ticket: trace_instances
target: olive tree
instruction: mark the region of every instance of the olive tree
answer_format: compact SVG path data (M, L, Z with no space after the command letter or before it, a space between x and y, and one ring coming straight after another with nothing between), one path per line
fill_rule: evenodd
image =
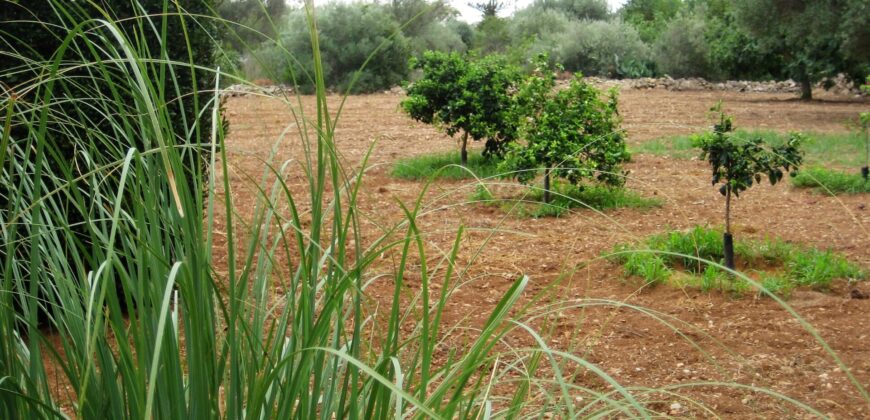
M512 121L510 92L520 79L519 70L506 64L503 58L498 56L489 56L477 61L471 61L456 53L428 51L420 58L411 60L413 69L422 71L422 78L407 87L408 98L402 102L402 107L414 120L441 126L450 137L461 133L460 141L462 166L467 164L467 149L469 137L475 140L486 140L484 155L501 155L505 145L514 139L517 125Z
M791 133L784 144L776 146L767 145L761 137L743 139L733 134L733 123L731 118L720 111L720 106L718 105L711 110L719 113L719 122L715 124L712 131L692 137L694 145L702 150L700 158L708 161L712 169L712 185L721 184L719 191L725 198L725 231L723 240L725 264L730 270L735 268L730 218L731 214L731 196L739 197L740 193L758 183L766 176L770 184L774 185L782 179L785 172L789 172L793 177L802 162L803 154L799 147L803 137L798 133Z
M770 0L736 0L734 6L738 22L750 32L762 48L775 55L781 55L785 74L801 84L801 99L812 99L812 83L833 77L840 73L844 73L855 81L863 78L870 63L870 4L865 0L845 0L839 1L817 0L796 0L792 1Z
M514 111L519 124L518 133L520 140L508 145L505 159L500 165L501 170L525 184L535 178L539 170L543 170L544 182L544 202L550 202L550 177L562 178L575 185L585 179L593 179L608 185L621 186L624 180L621 164L627 161L630 156L626 149L623 132L620 128L615 91L611 91L608 100L602 100L599 90L584 81L578 73L572 80L567 88L555 90L556 69L547 65L547 56L541 55L535 61L536 68L520 87L516 95Z

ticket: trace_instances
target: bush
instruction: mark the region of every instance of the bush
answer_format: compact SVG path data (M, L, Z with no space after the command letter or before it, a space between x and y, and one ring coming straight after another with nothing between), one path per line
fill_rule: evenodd
M705 77L712 80L765 80L781 78L782 57L765 50L755 38L736 23L733 15L729 14L722 17L712 17L707 19L704 37L707 45L707 57L706 61L709 67Z
M555 61L561 63L567 71L580 72L586 75L613 77L635 77L652 75L649 64L650 54L648 46L642 42L636 30L630 26L620 22L594 21L571 21L564 32L542 40L543 45L552 45L551 50ZM631 72L625 71L631 67Z
M484 155L501 155L504 145L512 141L516 133L516 127L511 110L512 105L510 92L519 80L519 71L506 63L502 57L491 55L477 61L469 61L457 54L428 51L418 60L412 60L412 67L422 71L423 77L407 88L408 98L402 102L403 109L413 118L419 121L440 126L451 136L461 132L461 164L467 164L467 143L469 137L474 140L486 140Z
M511 38L515 45L529 41L537 41L543 38L551 39L554 34L563 33L572 21L563 11L547 8L528 7L519 11L517 11L509 23L509 29Z
M544 173L544 203L549 202L550 177L562 178L575 185L582 180L594 180L610 186L620 186L625 182L621 165L629 159L617 112L616 91L611 91L608 101L603 101L597 89L576 75L567 88L555 91L555 72L546 62L546 55L537 58L535 72L521 84L515 98L515 120L519 121L519 137L522 141L509 144L505 159L500 167L502 171L524 183L532 181L540 170Z
M642 40L647 43L653 43L660 35L668 23L683 7L683 2L680 0L629 0L622 8L619 13L624 21L636 29L639 33Z
M604 20L608 18L609 14L608 5L605 0L537 0L525 10L558 11L574 19L585 20Z
M409 37L410 46L413 56L419 56L424 52L430 50L450 52L465 52L468 48L462 37L463 34L458 31L461 27L455 25L450 25L440 22L434 22L423 27L414 37Z
M323 62L324 77L327 87L353 93L361 93L387 89L398 84L407 77L408 69L406 64L411 55L411 46L408 40L401 32L391 13L382 5L357 3L347 4L333 3L318 9L317 19ZM281 48L274 46L259 50L254 54L263 66L263 74L270 79L297 86L301 91L310 93L314 90L313 68L314 62L310 47L310 35L305 22L305 11L297 10L289 13L286 28L280 35ZM359 71L371 54L375 54L363 70Z
M669 22L654 44L654 58L658 72L677 78L688 77L707 77L710 71L708 46L705 37L706 26L703 18L695 15L678 16Z

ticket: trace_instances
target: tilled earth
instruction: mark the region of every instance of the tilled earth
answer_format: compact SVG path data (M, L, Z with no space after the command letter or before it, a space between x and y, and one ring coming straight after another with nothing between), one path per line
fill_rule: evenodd
M701 225L721 226L724 204L716 188L711 187L705 162L643 155L633 156L627 187L649 197L661 197L665 205L649 210L576 211L559 218L527 219L510 216L498 208L468 202L474 183L438 181L423 192L424 184L390 177L390 166L399 158L454 149L456 142L433 128L414 122L399 111L400 95L379 94L349 97L341 112L335 142L348 170L357 170L366 152L372 150L361 187L362 241L370 242L404 219L399 201L411 207L422 193L424 206L416 223L425 235L431 268L450 249L460 225L466 229L457 263L462 272L462 286L451 296L444 323L478 325L519 275L530 276L527 300L538 292L549 292L549 298L570 306L548 317L549 345L571 351L597 365L625 386L665 387L710 382L739 383L777 391L837 418L870 418L870 407L834 360L792 314L771 299L661 287L646 290L623 275L621 268L598 257L617 243L636 240L658 232ZM621 93L620 113L631 144L663 136L696 132L709 128L708 109L719 99L741 128L815 131L845 131L848 120L867 108L867 102L828 96L808 104L780 94L719 92L677 92L661 90L629 90ZM828 197L783 185L755 187L741 196L732 207L737 239L773 237L841 252L870 270L870 195ZM298 111L297 100L246 96L227 99L226 112L231 127L227 143L234 209L243 220L251 219L266 161L274 152L274 163L290 161L285 178L294 193L304 197L308 185L301 166L304 153L291 108ZM816 329L864 387L870 386L870 300L852 299L852 290L870 294L870 284L849 285L844 280L825 293L807 290L795 291L787 303ZM723 417L757 418L804 417L801 411L759 393L727 386L699 385L673 390L700 401ZM392 300L393 280L383 275L366 290L373 305L384 307ZM665 414L706 417L711 416L671 397L663 397L657 407ZM510 346L531 345L529 337L516 334L505 339ZM389 256L373 268L389 274L394 266ZM410 290L420 290L419 274L404 279ZM224 242L216 241L216 261L225 263ZM577 380L588 386L606 388L582 373ZM314 98L302 97L303 108L312 116ZM453 334L444 345L465 342L460 333ZM342 98L328 98L334 113ZM215 226L219 239L223 226Z

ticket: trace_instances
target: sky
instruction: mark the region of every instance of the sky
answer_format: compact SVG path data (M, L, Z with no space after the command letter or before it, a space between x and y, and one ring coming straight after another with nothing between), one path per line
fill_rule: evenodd
M478 22L482 17L479 12L467 5L474 0L447 0L451 5L460 12L460 19L470 23ZM534 1L532 0L516 0L513 6L511 6L502 12L501 14L505 16L512 14L516 10L524 8ZM606 0L612 12L621 7L627 0Z

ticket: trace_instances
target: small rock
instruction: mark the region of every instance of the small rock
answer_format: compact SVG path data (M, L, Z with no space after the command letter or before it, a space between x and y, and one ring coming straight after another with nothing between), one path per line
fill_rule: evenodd
M857 289L852 289L850 293L850 297L853 299L861 299L861 300L870 298L870 295L867 294Z

